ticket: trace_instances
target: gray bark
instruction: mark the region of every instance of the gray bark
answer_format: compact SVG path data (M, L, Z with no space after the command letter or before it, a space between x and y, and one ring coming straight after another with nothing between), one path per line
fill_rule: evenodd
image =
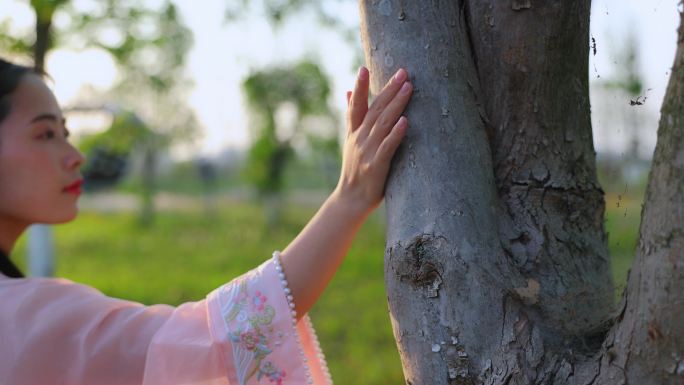
M615 376L598 381L607 347L601 344L615 320L614 299L603 221L604 199L596 178L588 96L589 2L473 1L435 1L361 0L361 30L366 58L372 74L371 90L376 93L400 66L408 69L416 91L406 112L411 126L394 160L386 191L388 221L385 276L392 325L408 384L619 384Z

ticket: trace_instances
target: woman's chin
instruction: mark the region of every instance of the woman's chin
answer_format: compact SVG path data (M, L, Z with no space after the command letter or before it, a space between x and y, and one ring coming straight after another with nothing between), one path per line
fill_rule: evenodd
M53 225L60 224L64 224L73 221L78 215L78 210L75 206L72 210L57 213L49 218L45 218L44 220L40 221L40 223Z
M76 219L78 215L78 211L79 212L77 208L74 208L74 210L66 216L64 218L60 223L67 223L72 221Z

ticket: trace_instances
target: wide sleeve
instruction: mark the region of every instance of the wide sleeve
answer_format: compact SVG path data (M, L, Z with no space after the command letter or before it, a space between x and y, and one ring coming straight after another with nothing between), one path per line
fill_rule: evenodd
M279 276L277 259L271 259L257 268L210 293L206 299L173 307L165 305L144 306L137 303L108 297L92 288L65 280L36 278L0 280L0 384L121 384L166 385L183 384L206 385L269 384L327 384L331 383L317 340L307 316L295 323L293 313L294 305L286 292L285 280Z
M211 293L208 297L208 307L212 337L222 345L230 383L255 385L269 383L289 385L314 384L332 384L326 363L308 315L304 315L297 322L295 305L277 255L263 265Z

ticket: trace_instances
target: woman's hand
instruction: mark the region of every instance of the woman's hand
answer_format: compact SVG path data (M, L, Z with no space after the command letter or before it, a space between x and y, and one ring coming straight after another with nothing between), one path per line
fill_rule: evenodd
M369 72L365 67L360 67L354 91L347 93L348 108L347 117L347 129L343 152L343 162L340 179L333 194L364 217L379 205L384 196L384 190L391 160L406 132L408 121L402 114L409 100L413 90L406 70L399 69L369 107L368 105Z
M407 121L401 114L409 100L412 90L406 71L401 69L391 79L369 108L367 102L368 98L369 74L367 68L361 68L353 94L348 92L348 127L344 147L342 172L338 186L307 225L281 254L284 271L288 278L296 306L297 316L300 317L308 311L325 288L347 253L356 234L367 216L382 200L390 162L406 131Z

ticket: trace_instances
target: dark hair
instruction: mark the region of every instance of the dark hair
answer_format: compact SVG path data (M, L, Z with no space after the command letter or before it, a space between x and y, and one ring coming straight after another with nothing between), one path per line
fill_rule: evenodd
M26 74L35 72L32 68L11 63L0 58L0 124L7 116L11 109L10 96L16 89L22 77ZM0 250L0 273L12 278L22 278L23 274L9 259L5 254L3 250Z
M26 74L35 72L32 68L11 63L0 58L0 123L6 118L9 113L11 108L10 103L10 97L17 87L22 77Z

